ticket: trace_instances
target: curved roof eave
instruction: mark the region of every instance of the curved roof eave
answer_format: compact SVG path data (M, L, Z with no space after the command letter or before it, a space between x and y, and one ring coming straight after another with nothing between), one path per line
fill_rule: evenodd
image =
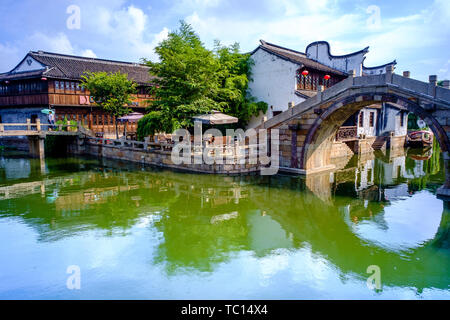
M394 60L392 62L386 63L387 64L372 67L368 67L364 66L364 60L363 62L363 66L362 64L363 70L371 70L376 69L383 68L390 65L396 65L398 61Z
M309 47L314 45L321 44L326 44L327 46L328 55L332 58L344 58L356 55L362 53L366 54L367 53L369 52L369 46L361 50L351 53L343 55L335 55L331 54L331 47L328 41L316 41L312 43L311 43L306 47L305 52L307 52Z

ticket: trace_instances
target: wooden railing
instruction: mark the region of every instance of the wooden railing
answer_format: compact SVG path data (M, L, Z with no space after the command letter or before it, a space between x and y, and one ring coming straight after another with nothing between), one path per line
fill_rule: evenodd
M344 126L339 128L336 134L336 141L344 141L353 140L357 139L357 126Z

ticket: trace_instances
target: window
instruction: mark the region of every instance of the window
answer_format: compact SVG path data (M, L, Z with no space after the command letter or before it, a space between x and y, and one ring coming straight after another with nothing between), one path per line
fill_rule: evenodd
M400 127L404 127L404 117L405 119L403 112L401 112L400 115Z
M79 91L80 89L80 84L78 83L76 83L76 90Z
M58 90L60 89L59 81L55 81L54 84L55 82L55 89Z
M68 82L65 82L65 89L68 90L70 89L70 82L66 81Z
M71 82L71 90L74 91L75 89L75 83L73 82Z
M359 127L363 127L364 125L364 113L362 110L359 115Z
M370 119L369 121L370 127L374 127L374 117L375 113L374 112L370 112Z

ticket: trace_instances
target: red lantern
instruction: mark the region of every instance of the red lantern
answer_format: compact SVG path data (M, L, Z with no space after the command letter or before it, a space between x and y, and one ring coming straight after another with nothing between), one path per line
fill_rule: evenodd
M41 79L42 81L46 81L48 79L46 77L42 77Z
M326 80L328 80L332 77L329 75L325 75L324 78Z
M301 74L304 76L306 76L310 73L306 70L304 70L304 72L303 70Z

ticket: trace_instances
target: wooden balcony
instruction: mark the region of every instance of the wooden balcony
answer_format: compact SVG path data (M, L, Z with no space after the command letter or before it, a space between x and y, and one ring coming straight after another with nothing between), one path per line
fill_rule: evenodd
M344 126L339 128L336 134L336 141L341 141L339 142L356 140L358 139L357 134L357 126Z

